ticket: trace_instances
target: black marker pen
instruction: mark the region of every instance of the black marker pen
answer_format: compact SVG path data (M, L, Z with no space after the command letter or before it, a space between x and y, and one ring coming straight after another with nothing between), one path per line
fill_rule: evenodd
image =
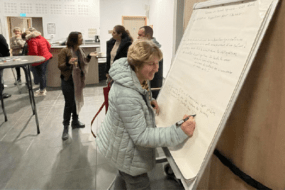
M187 117L186 118L181 120L176 123L176 127L179 127L180 126L192 116L193 118L194 116L195 118L196 114L192 115L191 115Z

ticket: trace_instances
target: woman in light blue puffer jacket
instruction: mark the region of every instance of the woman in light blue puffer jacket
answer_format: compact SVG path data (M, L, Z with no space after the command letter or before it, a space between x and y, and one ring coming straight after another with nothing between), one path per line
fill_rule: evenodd
M113 63L109 73L114 82L109 93L109 106L108 111L99 131L96 140L99 150L119 171L118 176L125 181L127 189L150 189L147 172L154 168L155 164L155 147L172 147L181 143L193 135L195 127L195 122L193 116L178 128L174 125L164 128L156 128L154 111L152 105L158 114L159 108L155 100L151 98L151 92L148 86L148 81L153 79L154 75L158 70L158 63L162 58L162 54L158 47L153 42L146 40L137 40L129 47L128 58L122 58Z

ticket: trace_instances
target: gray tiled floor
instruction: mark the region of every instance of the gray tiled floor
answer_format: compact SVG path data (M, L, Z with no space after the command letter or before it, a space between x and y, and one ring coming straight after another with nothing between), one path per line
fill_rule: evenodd
M103 101L102 87L106 83L103 81L97 85L87 86L84 90L85 104L80 114L80 120L86 124L85 129L80 129L70 130L69 134L70 138L66 141L61 141L61 136L63 128L62 121L64 99L60 88L48 88L47 97L36 97L36 104L39 120L41 133L37 136L35 118L32 113L27 91L25 85L20 86L20 94L17 87L13 85L14 79L11 69L5 69L4 74L5 84L9 86L5 88L5 92L12 94L12 97L4 100L8 121L4 123L4 118L2 108L0 111L0 189L89 189L106 190L110 185L116 175L117 170L104 159L96 150L96 144L93 137L90 132L90 122ZM156 168L150 173L151 183L152 189L184 189L174 181L168 178L163 171L163 164L157 164ZM100 124L104 117L104 111L99 117L93 125L94 129Z

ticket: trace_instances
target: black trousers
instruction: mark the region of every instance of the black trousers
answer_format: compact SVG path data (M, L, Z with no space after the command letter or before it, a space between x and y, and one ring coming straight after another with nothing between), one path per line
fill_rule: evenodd
M76 112L76 107L74 91L74 85L72 76L67 80L69 81L65 81L62 77L61 81L61 85L63 94L64 95L65 103L64 111L63 116L63 125L66 126L70 124L71 113L73 122L77 122L78 120L78 116Z
M21 80L21 76L20 67L15 67L16 72L17 76L17 80L16 78L17 82L19 80ZM13 56L22 56L22 54L16 54Z
M17 80L21 80L21 76L20 67L15 67L17 75Z
M128 174L121 171L118 171L112 190L151 190L150 185L150 180L147 173L141 174L136 176L132 176Z
M163 79L163 61L162 59L159 63L159 69L157 73L156 72L152 81L150 81L151 87L152 88L158 88L162 87ZM152 96L155 100L156 99L158 95L160 90L154 90L156 91L152 91Z

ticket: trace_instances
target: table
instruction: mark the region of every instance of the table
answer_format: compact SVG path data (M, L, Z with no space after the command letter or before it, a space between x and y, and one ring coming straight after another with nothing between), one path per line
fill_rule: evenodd
M9 57L0 57L0 70L7 68L19 67L23 68L25 74L27 86L29 94L30 101L33 112L33 116L34 114L37 126L37 134L41 133L40 132L38 118L35 101L34 98L34 94L33 90L31 77L30 66L31 64L36 63L42 62L46 59L45 58L41 56L13 56ZM2 94L3 90L3 86L1 84L0 86L0 97L3 111L5 119L5 122L8 121L6 113L3 99ZM1 82L3 77L1 74L0 78Z

